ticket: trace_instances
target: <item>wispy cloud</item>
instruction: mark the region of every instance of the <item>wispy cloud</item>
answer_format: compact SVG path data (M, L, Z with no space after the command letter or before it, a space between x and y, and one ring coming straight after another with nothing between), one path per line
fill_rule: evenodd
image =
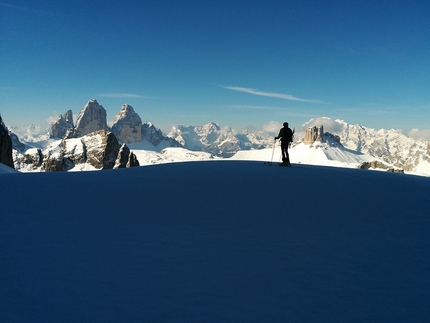
M27 8L14 5L6 3L0 2L0 6L6 7L14 9L27 11L28 10Z
M248 109L265 110L283 110L286 108L277 107L261 106L243 105L229 105L229 107L239 109Z
M124 93L103 93L96 95L100 97L115 98L151 98L149 97L136 94Z
M270 133L276 133L282 126L280 122L273 121L269 121L271 122L262 125L262 129Z
M42 10L32 8L28 7L24 7L10 4L2 2L0 2L0 6L3 7L9 8L11 9L29 13L36 14L50 14L49 12Z
M241 87L225 86L221 86L222 88L235 91L247 93L255 95L270 97L282 99L287 100L303 102L312 103L326 103L322 101L321 100L307 99L299 98L289 94L284 94L272 92L266 92L260 91L256 89Z

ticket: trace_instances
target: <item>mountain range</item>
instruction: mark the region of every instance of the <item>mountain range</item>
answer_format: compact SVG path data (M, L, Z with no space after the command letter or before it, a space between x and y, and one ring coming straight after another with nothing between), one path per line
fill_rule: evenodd
M65 168L87 169L83 155L76 158L70 155L70 150L66 155L64 147L68 141L86 136L95 131L111 131L115 136L119 145L126 144L133 152L141 165L178 161L221 158L269 160L277 161L278 149L274 149L274 134L263 131L240 131L227 127L221 127L217 122L210 122L205 125L175 125L166 136L150 122L143 123L140 117L130 105L124 104L114 120L112 127L107 126L105 109L93 98L81 109L75 125L71 117L72 111L68 111L52 124L49 133L36 136L36 126L29 127L27 133L16 135L13 128L9 127L14 149L15 168L24 171L40 171L43 162L55 151L69 160L81 160L81 165L75 163ZM377 130L360 125L353 125L341 120L335 120L323 117L310 120L296 129L294 142L291 147L292 160L297 163L326 164L325 159L330 164L336 163L340 166L355 167L376 167L430 175L430 143L409 137L397 130ZM304 149L303 146L314 149L317 153ZM84 145L82 149L86 151L88 147Z

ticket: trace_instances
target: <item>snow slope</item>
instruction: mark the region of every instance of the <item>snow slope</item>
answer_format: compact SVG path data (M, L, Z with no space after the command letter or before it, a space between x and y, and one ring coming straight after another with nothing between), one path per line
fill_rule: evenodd
M430 184L429 178L391 173L306 165L289 168L265 165L260 162L228 161L203 161L91 172L1 174L0 215L0 322L333 322L427 322L430 315L430 253L428 195Z
M10 174L19 173L19 172L12 168L4 164L0 163L0 175L6 174Z
M136 156L141 166L157 164L165 163L180 162L195 161L210 160L215 158L211 154L206 152L192 151L183 148L177 147L169 147L164 149L159 152L148 150L133 150L133 152Z
M299 163L313 165L340 167L355 168L364 162L369 162L377 159L372 156L355 152L339 146L333 147L325 143L316 142L312 145L307 145L303 143L296 145L289 149L290 159L292 163ZM239 151L232 157L229 159L236 160L248 160L271 161L276 163L281 161L281 150L277 141L274 148L263 149L259 150Z

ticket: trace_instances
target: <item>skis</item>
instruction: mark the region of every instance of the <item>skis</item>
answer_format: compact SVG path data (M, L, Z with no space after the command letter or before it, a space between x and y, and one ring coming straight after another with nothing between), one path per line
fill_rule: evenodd
M303 166L295 164L296 165L282 163L272 162L264 162L265 165L272 166L290 167L297 168L303 168Z
M268 162L264 162L265 166L266 165L272 166L273 165L285 167L291 167L291 164L279 163Z
M291 167L291 164L284 163L280 163L277 165L284 167Z

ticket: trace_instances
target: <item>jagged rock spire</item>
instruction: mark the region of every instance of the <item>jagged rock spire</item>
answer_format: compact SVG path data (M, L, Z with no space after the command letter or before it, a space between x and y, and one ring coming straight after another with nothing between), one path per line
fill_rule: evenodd
M51 126L51 134L50 134L52 138L63 138L66 134L69 129L73 129L74 125L73 124L73 114L71 110L68 110L64 115L60 115L59 119L54 123Z
M113 122L113 125L111 130L116 136L120 142L127 143L139 142L142 141L142 122L140 116L134 111L133 107L127 104L124 104L119 112L116 116Z
M90 99L87 103L82 109L79 114L77 118L76 125L76 129L81 137L83 136L96 131L102 130L107 131L108 129L106 119L106 111L103 106L98 103L96 99Z

